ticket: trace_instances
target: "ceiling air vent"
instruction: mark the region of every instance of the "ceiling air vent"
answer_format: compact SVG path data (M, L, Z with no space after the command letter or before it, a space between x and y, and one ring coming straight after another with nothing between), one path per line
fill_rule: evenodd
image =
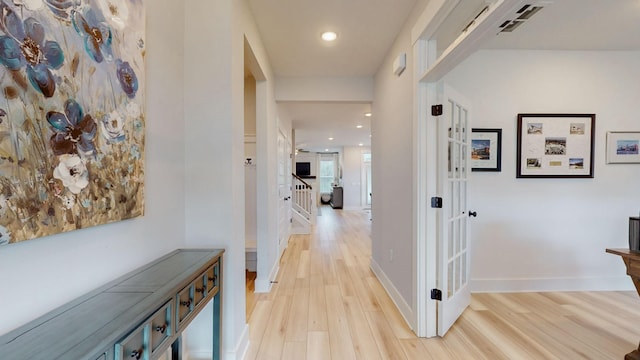
M526 20L536 14L539 10L543 8L542 6L536 6L526 5L516 13L520 14L521 15L517 18L520 20Z
M544 7L535 5L528 4L525 5L516 12L514 20L507 20L500 25L500 32L504 32L509 33L515 30L527 20L528 20L540 10Z

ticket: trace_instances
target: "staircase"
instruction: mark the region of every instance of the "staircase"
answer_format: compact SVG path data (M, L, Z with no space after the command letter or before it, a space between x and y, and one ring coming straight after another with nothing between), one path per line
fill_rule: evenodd
M293 200L292 207L292 219L291 234L310 234L312 225L316 225L317 215L317 192L310 185L297 175L293 174L293 185L292 196Z

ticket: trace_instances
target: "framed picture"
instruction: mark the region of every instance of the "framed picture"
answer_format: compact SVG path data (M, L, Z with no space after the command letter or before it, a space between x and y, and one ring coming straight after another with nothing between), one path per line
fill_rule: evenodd
M593 178L593 165L595 122L595 114L518 114L517 121L517 178Z
M607 163L640 163L640 155L639 151L640 141L640 132L615 132L607 132L607 136L606 153Z
M472 171L483 171L488 172L490 171L497 172L501 171L501 139L502 129L472 129L471 140L471 160L470 165Z

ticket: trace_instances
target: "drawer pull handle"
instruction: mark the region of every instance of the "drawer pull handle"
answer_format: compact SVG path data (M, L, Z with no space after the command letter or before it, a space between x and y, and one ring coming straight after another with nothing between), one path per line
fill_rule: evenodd
M166 324L165 324L161 326L156 326L155 330L160 333L164 334L167 328Z
M191 300L187 301L182 301L181 300L180 305L187 307L189 307L191 304Z
M211 281L215 282L217 279L217 275L212 276L214 277L208 277L208 280Z
M133 350L131 353L131 358L136 358L134 359L139 360L141 358L143 351L143 349L139 349L137 350Z
M204 288L196 288L195 290L196 292L204 294L205 290Z

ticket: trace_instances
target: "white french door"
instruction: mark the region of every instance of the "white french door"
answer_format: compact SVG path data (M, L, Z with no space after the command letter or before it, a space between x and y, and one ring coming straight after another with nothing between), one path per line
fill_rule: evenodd
M291 198L292 194L291 187L291 161L289 156L291 145L286 136L280 131L278 135L277 146L278 156L277 160L278 164L278 193L279 197L278 222L278 254L281 254L287 246L290 232L291 206Z
M468 162L470 153L470 117L469 108L464 98L444 83L438 85L443 112L438 121L438 191L442 198L442 209L438 213L438 238L437 242L438 260L438 271L437 286L441 293L442 299L437 305L437 335L444 336L449 329L470 303L469 268L470 262L468 220L470 214L467 203L467 184L470 171Z

